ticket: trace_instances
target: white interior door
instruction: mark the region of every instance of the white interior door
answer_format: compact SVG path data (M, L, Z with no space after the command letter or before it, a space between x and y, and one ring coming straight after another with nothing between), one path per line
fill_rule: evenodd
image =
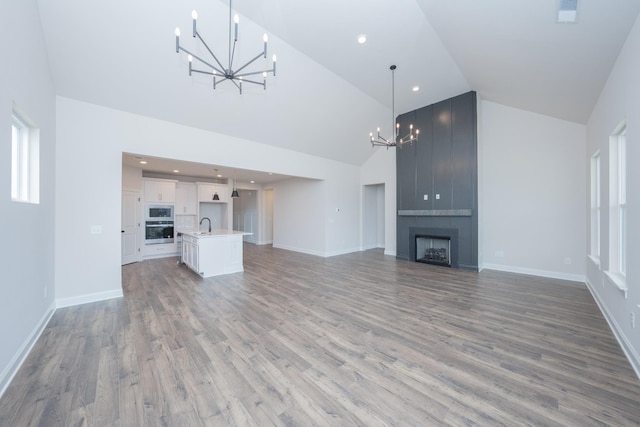
M126 190L122 190L122 197L121 235L121 264L123 265L139 261L140 253L140 221L139 217L141 212L141 206L140 195L138 191Z

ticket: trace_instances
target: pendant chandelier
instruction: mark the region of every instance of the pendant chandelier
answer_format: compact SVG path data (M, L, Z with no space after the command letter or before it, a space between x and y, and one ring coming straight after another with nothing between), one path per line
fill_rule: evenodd
M391 90L392 96L392 124L391 128L394 134L391 138L388 139L381 136L379 126L377 129L377 137L374 137L373 132L370 133L370 140L372 147L377 146L383 146L387 148L392 147L401 146L406 143L411 143L418 140L419 129L413 130L413 124L409 124L409 133L400 138L400 124L396 122L395 109L395 73L396 65L391 65L390 68L392 76L392 86Z
M229 0L229 45L227 66L224 66L201 36L197 29L197 13L194 9L192 13L193 23L193 37L198 39L209 53L213 60L203 58L188 50L180 45L180 29L176 28L175 32L176 40L176 53L182 51L188 54L189 68L189 77L194 73L198 73L213 76L213 90L219 84L225 81L231 81L238 89L241 95L243 83L249 83L263 86L266 90L266 83L267 73L272 73L274 77L276 74L276 55L272 55L272 68L256 71L245 71L245 69L259 59L260 57L267 58L267 47L268 37L266 32L263 37L263 50L252 59L240 66L234 69L234 57L238 40L239 14L232 15L232 0ZM195 58L200 65L208 67L206 69L195 69L193 62ZM262 80L256 80L252 77L262 74Z
M239 194L236 187L237 183L237 170L234 170L234 182L233 189L231 195L232 198L238 198L239 196Z

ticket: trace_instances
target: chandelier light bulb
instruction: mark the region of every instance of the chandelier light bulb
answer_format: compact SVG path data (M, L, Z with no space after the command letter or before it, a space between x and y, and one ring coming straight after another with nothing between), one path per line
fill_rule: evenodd
M175 32L175 36L178 37L180 36L180 31L179 27L176 27Z
M192 12L192 17L195 21L197 18L197 11L194 9Z
M239 15L237 14L235 14L233 20L234 18L234 22L236 25L239 24Z
M264 46L264 58L268 57L267 56L267 48L268 36L265 32L263 36Z
M193 62L193 58L192 55L188 55L188 60L191 64Z

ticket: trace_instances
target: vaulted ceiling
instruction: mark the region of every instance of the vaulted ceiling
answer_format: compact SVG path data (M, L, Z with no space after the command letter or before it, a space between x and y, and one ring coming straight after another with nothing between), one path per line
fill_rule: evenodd
M388 130L391 125L391 64L397 64L395 114L399 114L474 89L485 99L579 123L585 124L640 8L640 0L579 1L577 24L556 23L557 0L233 0L233 8L241 15L239 44L236 56L241 63L262 50L262 32L270 33L269 51L278 55L278 76L268 79L267 90L246 85L242 95L228 83L213 90L206 76L188 76L186 55L175 53L174 27L181 27L185 47L202 52L191 35L191 9L197 9L199 30L214 52L225 58L227 54L229 0L38 0L53 81L59 95L357 165L363 163L372 153L367 134L378 126ZM359 34L367 34L367 42L360 46L355 40Z

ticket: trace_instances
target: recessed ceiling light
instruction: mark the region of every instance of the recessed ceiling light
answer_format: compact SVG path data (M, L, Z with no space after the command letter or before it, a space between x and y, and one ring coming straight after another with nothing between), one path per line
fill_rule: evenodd
M412 91L415 92L419 91L420 89L420 87L416 85L417 86L413 86Z
M138 163L143 164L147 164L147 161L142 160Z
M575 23L577 19L577 6L578 0L558 0L558 4L557 23Z
M175 169L172 171L175 173L179 173L179 170Z
M222 178L222 175L220 174L215 175L219 178Z
M250 183L253 184L256 182L253 180L251 180Z
M367 40L367 36L364 34L359 34L357 38L357 42L360 44L364 44Z

